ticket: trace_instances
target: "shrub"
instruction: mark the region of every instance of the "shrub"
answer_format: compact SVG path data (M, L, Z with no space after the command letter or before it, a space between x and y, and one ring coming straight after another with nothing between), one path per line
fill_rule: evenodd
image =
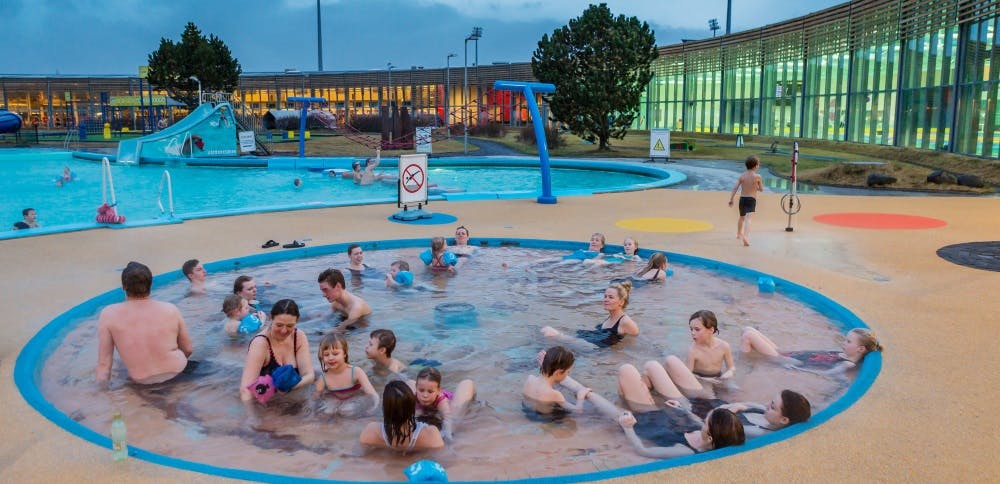
M377 115L355 115L350 117L349 121L349 125L355 129L362 132L381 132L382 128L381 118Z
M551 149L557 148L565 145L565 141L557 128L549 126L545 128L546 139L548 147ZM533 125L526 125L521 128L520 133L517 137L517 140L523 143L534 145L537 145L534 128Z
M500 122L489 122L488 123L472 126L469 127L469 134L475 136L483 136L491 138L502 138L505 134L505 128Z

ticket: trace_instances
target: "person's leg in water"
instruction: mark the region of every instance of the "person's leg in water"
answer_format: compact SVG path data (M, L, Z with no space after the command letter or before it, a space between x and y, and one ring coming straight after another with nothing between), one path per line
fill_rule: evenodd
M763 355L770 356L779 356L778 346L761 332L754 328L748 327L743 330L741 338L741 350L745 353L755 351Z

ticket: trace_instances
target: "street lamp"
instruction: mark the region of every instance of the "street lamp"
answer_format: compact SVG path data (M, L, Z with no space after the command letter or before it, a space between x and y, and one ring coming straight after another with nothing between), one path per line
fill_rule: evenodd
M200 81L197 76L191 76L190 75L189 80L196 82L198 85L198 101L199 107L202 103L202 86Z
M390 121L389 138L389 142L391 143L393 139L393 131L395 118L395 114L392 103L394 97L392 91L392 80L391 73L392 69L396 67L391 62L387 62L388 78L388 91L387 95L388 99L389 117Z
M463 126L464 138L463 142L464 148L464 153L468 154L468 119L469 115L468 108L468 99L469 95L468 91L467 46L470 40L476 41L476 54L478 57L478 40L482 37L482 27L474 27L471 34L465 38L464 49L464 71L463 94Z
M449 53L446 59L446 74L445 97L445 113L444 120L447 131L447 139L450 139L450 120L451 116L450 109L450 98L449 94L450 86L450 59L457 56L457 54Z

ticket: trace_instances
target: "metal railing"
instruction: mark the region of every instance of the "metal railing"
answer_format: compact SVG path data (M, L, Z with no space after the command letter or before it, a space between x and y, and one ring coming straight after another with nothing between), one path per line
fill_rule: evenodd
M158 193L158 198L157 203L161 213L161 216L167 213L163 205L163 196L164 186L167 190L167 194L169 210L169 218L174 218L174 208L172 192L172 184L169 172L170 171L164 170L160 182Z

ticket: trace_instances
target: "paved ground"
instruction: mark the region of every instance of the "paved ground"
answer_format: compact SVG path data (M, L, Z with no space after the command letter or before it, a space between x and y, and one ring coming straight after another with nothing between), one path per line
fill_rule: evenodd
M708 257L768 272L820 291L854 311L874 329L886 347L882 374L860 402L820 427L774 445L722 459L624 480L632 482L760 482L997 482L1000 478L1000 419L996 407L1000 371L998 335L1000 273L969 268L947 262L935 254L939 247L966 242L1000 240L1000 213L994 198L809 196L791 234L784 231L786 218L778 209L779 194L762 194L751 248L738 247L735 237L735 211L726 207L728 193L681 190L654 190L592 197L562 198L557 205L540 205L528 200L452 202L438 204L434 209L454 215L477 236L548 238L584 240L595 230L604 230L613 241L630 235L614 225L621 218L672 217L708 221L714 229L689 233L635 233L643 246ZM127 260L143 260L156 274L177 269L182 260L193 257L211 261L259 252L260 241L310 237L312 245L376 239L422 237L450 233L452 226L405 226L385 221L396 206L382 205L263 214L191 221L176 225L121 230L100 230L0 241L0 266L4 267L5 335L0 341L0 401L6 403L0 417L0 482L100 481L105 482L215 482L216 478L132 460L113 465L108 450L88 443L52 425L24 402L12 381L13 362L26 341L50 320L83 300L119 285L119 269ZM865 230L816 223L811 217L822 213L868 211L919 215L947 221L947 226L926 230Z

